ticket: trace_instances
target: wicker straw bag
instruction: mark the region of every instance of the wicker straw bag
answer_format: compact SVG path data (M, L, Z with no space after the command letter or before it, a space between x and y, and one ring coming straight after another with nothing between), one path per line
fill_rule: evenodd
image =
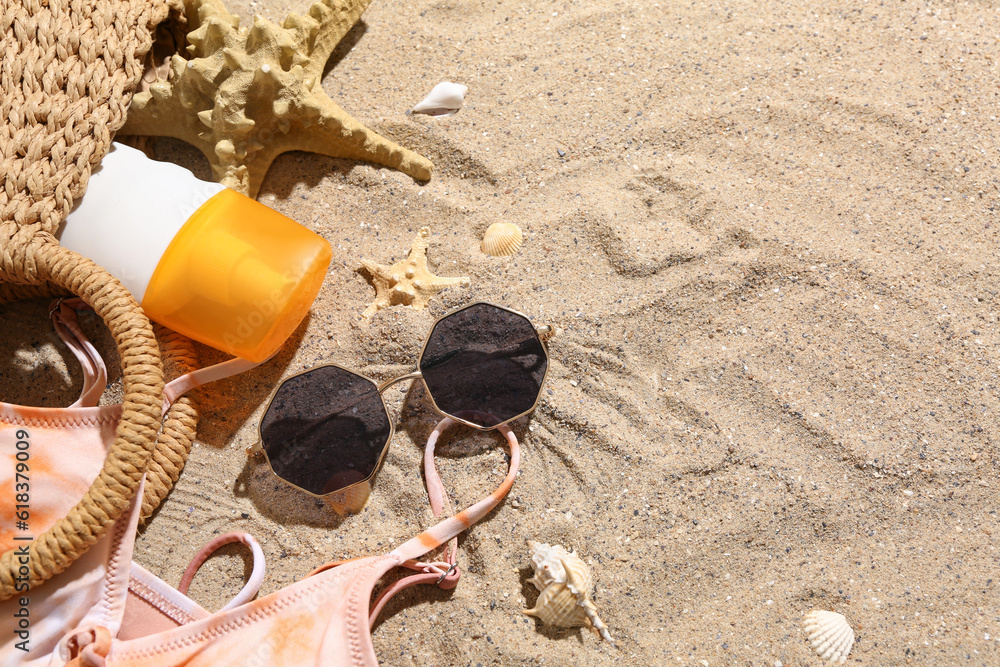
M182 373L197 363L189 340L160 328L155 331L129 292L103 268L59 245L54 235L76 200L84 193L91 171L108 151L114 132L124 124L126 109L142 73L144 57L151 45L153 28L167 16L168 0L0 0L0 123L0 170L5 184L0 193L0 304L17 299L70 293L78 295L96 311L110 329L121 357L125 404L113 444L101 472L81 501L61 520L29 543L31 587L63 570L99 539L126 509L144 473L148 474L142 514L148 517L175 482L194 438L197 416L192 399L183 397L172 406L161 426L164 376L160 345ZM13 550L0 555L0 600L12 596L18 567Z

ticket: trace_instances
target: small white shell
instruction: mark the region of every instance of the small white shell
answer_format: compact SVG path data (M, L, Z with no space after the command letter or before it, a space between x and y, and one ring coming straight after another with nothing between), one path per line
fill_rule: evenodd
M829 661L845 662L855 640L854 632L844 616L836 612L821 610L812 610L805 616L804 627L809 636L810 643L815 652L822 658Z
M436 85L426 97L412 109L412 113L419 113L436 116L453 115L462 107L465 94L469 91L467 86L446 81Z
M523 241L523 235L521 229L514 223L497 222L489 226L484 235L481 245L481 251L490 256L512 256L519 250Z

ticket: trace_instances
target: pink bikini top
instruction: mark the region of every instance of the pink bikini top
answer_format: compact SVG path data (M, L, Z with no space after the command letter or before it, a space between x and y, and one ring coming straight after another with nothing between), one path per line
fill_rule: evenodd
M507 426L500 427L512 454L507 475L499 487L485 499L444 520L385 555L326 564L293 585L251 602L263 578L262 553L250 536L236 533L217 537L197 555L185 573L179 591L130 561L140 505L134 501L131 513L123 517L102 541L70 568L31 592L32 650L20 657L21 664L88 666L223 666L378 665L370 635L370 627L387 600L401 589L420 583L453 588L460 577L456 562L457 536L498 506L511 488L520 463L517 439ZM197 567L219 546L238 539L254 548L254 571L244 589L224 608L212 614L183 594ZM454 422L445 417L428 437L424 460L426 483L434 515L438 517L449 502L434 464L434 448L439 435ZM381 577L396 566L417 571L387 587L372 605L372 591ZM416 559L450 542L441 561L421 562ZM16 647L9 643L0 646L0 662L19 658ZM0 603L0 619L10 619L17 607L14 599ZM180 384L195 387L207 376L186 379ZM48 643L38 627L50 621Z
M118 600L125 596L124 613L115 638L107 626L78 627L59 644L54 665L106 667L133 665L146 667L189 666L313 666L378 665L369 630L382 607L394 593L416 583L436 584L444 588L454 587L459 577L453 543L443 561L423 564L415 559L449 542L499 504L513 484L519 462L519 449L515 435L505 427L500 427L511 448L511 460L506 479L490 496L427 530L386 555L328 564L292 585L255 601L230 605L212 615L175 589L133 564L128 591L119 591ZM446 418L432 431L425 452L425 473L433 510L438 515L447 499L433 463L434 444L442 431L454 422ZM421 572L389 585L371 605L372 590L383 575L399 565ZM228 541L246 538L235 533L217 538L202 551L185 573L185 584L210 551ZM240 596L254 586L254 574Z
M51 312L54 328L80 362L85 380L79 399L67 408L29 407L0 402L0 518L0 551L12 550L18 559L30 559L26 545L63 517L78 503L100 472L122 413L122 405L97 405L107 383L107 370L99 353L82 332L77 321L77 309L88 308L79 298L58 301ZM90 619L112 614L110 591L127 588L133 538L141 503L136 503L98 541L58 576L28 591L26 582L15 581L16 592L12 598L0 601L0 665L49 664L48 656L67 632ZM257 365L239 358L177 378L166 385L164 412L174 400L190 388L252 368Z

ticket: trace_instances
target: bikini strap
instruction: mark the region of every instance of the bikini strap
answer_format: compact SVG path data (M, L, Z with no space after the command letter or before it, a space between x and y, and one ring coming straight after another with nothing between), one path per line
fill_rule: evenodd
M444 589L454 588L460 577L457 561L457 536L484 517L503 500L511 488L518 471L520 458L519 444L515 435L505 423L496 428L507 440L510 451L510 463L506 477L497 489L487 497L464 510L442 521L393 550L390 555L404 559L399 565L421 572L404 578L386 588L377 599L370 612L370 625L374 624L376 618L389 599L402 590L416 584L435 584ZM434 515L439 517L446 505L450 509L450 502L434 463L434 448L441 433L450 426L459 422L445 417L437 425L428 438L424 456L425 476L428 494ZM443 561L427 563L415 560L428 552L450 542Z
M81 298L70 298L53 301L50 312L55 330L81 363L84 375L84 383L80 398L70 408L96 406L107 385L107 372L105 364L100 354L79 327L76 312L91 308ZM193 388L249 370L265 362L253 362L240 358L235 358L182 375L167 383L164 388L163 412L165 413L177 398Z
M96 407L107 385L107 369L100 354L79 327L76 311L89 307L79 298L55 300L50 308L50 315L55 331L76 357L82 368L84 381L80 396L69 408Z
M259 590L263 582L265 574L265 560L263 552L259 544L250 534L242 532L232 532L217 536L208 543L194 556L184 572L177 590L181 593L186 595L193 578L201 566L216 550L228 544L239 542L247 546L251 549L253 564L251 573L246 583L239 593L230 600L220 611L228 610L241 605L252 600Z
M164 387L164 402L163 409L164 413L177 398L194 388L247 371L267 361L270 357L262 362L253 362L237 357L219 363L184 374L167 383Z
M520 458L519 444L512 430L504 423L495 428L507 439L510 450L510 462L507 475L498 488L488 496L471 506L431 527L392 551L391 555L397 556L405 560L415 559L446 543L466 530L485 516L502 501L512 486L518 470ZM433 463L433 449L440 434L448 427L459 422L446 417L439 422L429 437L425 454L425 472L427 479L428 491L433 507L436 495L444 496L444 491Z

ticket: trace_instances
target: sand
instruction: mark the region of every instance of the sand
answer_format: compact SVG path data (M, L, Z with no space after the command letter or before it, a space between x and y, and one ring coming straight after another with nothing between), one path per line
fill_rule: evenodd
M386 552L432 523L420 470L421 446L437 420L420 388L395 388L387 396L399 426L366 510L345 518L275 480L246 454L266 402L281 377L319 363L336 362L381 380L410 370L432 322L451 308L479 299L505 304L556 328L546 389L534 414L514 425L524 447L521 472L508 500L461 540L462 581L452 593L421 587L392 601L373 630L375 649L384 665L819 665L801 626L806 611L823 608L844 613L858 635L849 663L874 665L1000 665L1000 605L997 601L998 335L997 40L1000 16L988 3L732 3L412 1L375 0L334 56L322 86L360 122L434 160L435 174L426 186L389 169L304 153L285 154L270 169L259 199L328 238L335 252L331 269L310 316L279 356L259 369L204 390L199 440L173 493L138 536L135 560L174 584L196 550L216 533L237 529L257 536L269 560L263 595L292 583L323 562ZM24 381L4 384L5 401L67 405L79 387L80 373L46 327L44 303L5 307L1 364ZM618 647L583 629L552 629L520 614L535 601L526 540L573 546L594 571L596 604ZM398 306L361 318L375 291L359 269L361 257L387 264L404 257L419 227L431 227L429 259L437 275L470 277L470 287L445 289L424 312ZM458 429L448 433L438 465L457 505L471 504L499 484L506 466L500 437ZM230 547L204 565L191 596L212 610L238 591L246 565L241 549ZM470 86L464 109L448 119L404 113L443 79ZM501 219L517 222L525 232L524 248L512 258L488 258L477 250L485 227ZM245 22L256 12L277 22L306 2L229 2ZM157 154L208 176L207 163L191 147L167 140L156 142ZM110 364L117 364L112 344L92 325ZM203 364L224 358L201 346Z

